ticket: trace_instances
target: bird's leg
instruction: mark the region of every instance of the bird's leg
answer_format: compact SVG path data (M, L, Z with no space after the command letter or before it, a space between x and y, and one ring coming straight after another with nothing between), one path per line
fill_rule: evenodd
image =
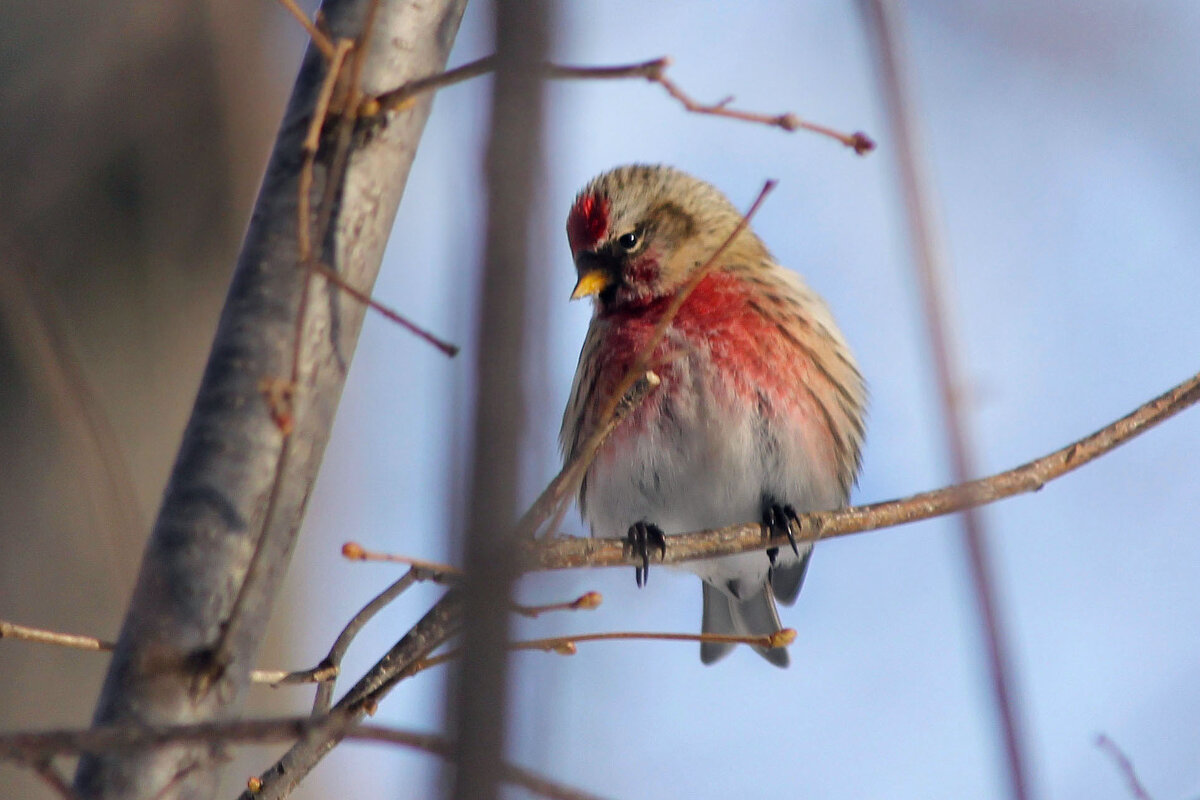
M762 522L768 536L785 535L789 542L795 554L799 555L796 533L802 532L798 515L794 507L789 504L781 504L770 498L764 500ZM778 548L770 548L767 552L773 566L778 552Z
M658 526L643 520L630 526L627 533L626 548L636 557L640 558L642 562L641 567L635 567L635 580L639 588L643 586L648 579L648 571L650 556L650 551L652 547L660 551L661 557L665 558L666 550L666 536Z

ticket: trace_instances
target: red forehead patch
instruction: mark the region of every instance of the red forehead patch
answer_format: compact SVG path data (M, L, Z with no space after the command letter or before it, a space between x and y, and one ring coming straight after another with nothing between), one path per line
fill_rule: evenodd
M568 218L567 229L570 247L573 253L594 247L601 239L608 229L609 215L609 200L589 193L579 197L572 208Z

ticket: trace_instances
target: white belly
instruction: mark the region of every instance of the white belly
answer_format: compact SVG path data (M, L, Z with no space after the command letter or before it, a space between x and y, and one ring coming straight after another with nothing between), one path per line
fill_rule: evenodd
M624 537L631 525L643 521L655 524L668 535L761 521L765 496L803 511L838 507L842 501L834 469L821 469L801 426L768 425L756 407L747 407L732 397L715 397L690 380L688 365L676 362L672 386L662 385L643 408L646 420L637 434L619 430L593 463L587 478L585 514L595 536ZM765 580L769 563L765 553L757 552L680 565L717 586L731 580ZM789 548L782 548L778 556L784 565L798 560Z

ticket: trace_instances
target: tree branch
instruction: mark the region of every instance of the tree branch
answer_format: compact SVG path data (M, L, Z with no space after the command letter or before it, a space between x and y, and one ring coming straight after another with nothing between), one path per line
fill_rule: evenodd
M463 620L463 599L460 591L455 588L442 597L419 622L336 703L329 717L344 720L343 726L327 726L313 732L293 745L279 760L256 780L256 790L243 792L238 800L279 800L287 795L346 734L346 725L356 722L375 709L378 703L397 683L415 672L414 665L458 632Z
M331 667L340 671L341 661L357 633L381 610L412 585L418 578L418 570L413 568L366 604L347 624L338 636L325 657L316 668ZM314 716L328 712L331 704L337 672L318 687L314 701L312 712Z
M925 520L1042 489L1049 482L1092 461L1200 401L1200 372L1094 433L1033 461L991 476L899 499L825 512L812 512L799 515L802 531L797 540L815 541ZM537 570L636 565L628 554L624 538L586 538L558 536L525 543L527 563ZM668 548L662 563L678 563L788 545L782 537L766 538L760 523L748 523L715 530L667 536Z
M1114 741L1104 734L1099 734L1095 741L1098 747L1111 757L1116 767L1125 779L1131 794L1136 800L1152 800L1151 796L1141 782L1136 773L1133 763Z
M139 752L182 744L227 744L246 743L259 744L304 740L321 735L330 729L341 727L340 738L358 741L394 744L429 753L445 759L452 758L454 746L452 741L442 736L373 725L346 725L345 721L334 717L295 717L266 720L212 722L172 726L105 726L86 729L67 729L30 733L0 734L0 759L37 767L49 764L50 758L84 753ZM501 770L504 780L522 787L538 795L556 800L595 800L595 796L558 783L525 769L504 763ZM47 778L55 773L38 769Z
M276 142L189 425L146 554L95 716L96 723L156 725L200 721L231 712L240 702L322 456L365 308L338 292L308 292L311 272L302 268L296 208L305 134L321 92L328 63L315 47L308 52ZM314 241L320 260L357 287L372 284L429 108L428 98L371 136L355 138L342 153L328 147L314 157L315 186L329 199L317 212L329 215L328 234ZM415 44L405 51L362 44L351 54L363 82L372 91L442 68L466 0L424 3L387 0L380 5L378 29ZM75 788L84 797L154 797L165 785L182 798L209 795L217 777L207 746L191 744L135 753L92 755L81 760ZM324 11L332 39L360 39L372 0L327 0ZM261 380L294 374L293 429L285 435L258 391Z
M734 119L776 127L789 132L803 129L833 139L863 156L876 146L871 138L861 131L848 134L803 119L791 112L772 115L729 108L730 98L714 104L703 104L696 101L665 75L671 63L670 57L661 58L629 65L588 67L545 63L542 68L544 78L560 80L603 80L641 78L661 86L689 112ZM496 57L491 55L442 73L418 79L367 100L361 112L366 116L403 109L417 96L484 75L495 70Z

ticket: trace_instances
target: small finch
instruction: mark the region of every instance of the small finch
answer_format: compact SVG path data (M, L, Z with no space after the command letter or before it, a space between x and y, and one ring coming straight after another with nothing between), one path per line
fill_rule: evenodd
M787 536L793 547L685 563L703 582L703 632L761 636L781 629L775 599L791 605L801 588L813 545L795 543L799 513L844 507L859 468L866 389L853 358L825 303L794 273L780 266L756 235L747 228L735 238L681 306L649 360L662 384L623 420L597 452L577 495L581 513L595 536L624 536L643 562L634 575L641 586L652 549L666 550L666 536L760 520L769 532ZM715 187L668 166L623 166L594 178L578 195L568 217L567 232L579 279L571 298L595 297L594 310L563 419L559 440L568 463L601 420L607 403L646 345L674 296L741 224L742 215ZM726 655L734 644L703 642L699 654L706 665ZM771 663L783 667L790 661L785 647L755 649Z

